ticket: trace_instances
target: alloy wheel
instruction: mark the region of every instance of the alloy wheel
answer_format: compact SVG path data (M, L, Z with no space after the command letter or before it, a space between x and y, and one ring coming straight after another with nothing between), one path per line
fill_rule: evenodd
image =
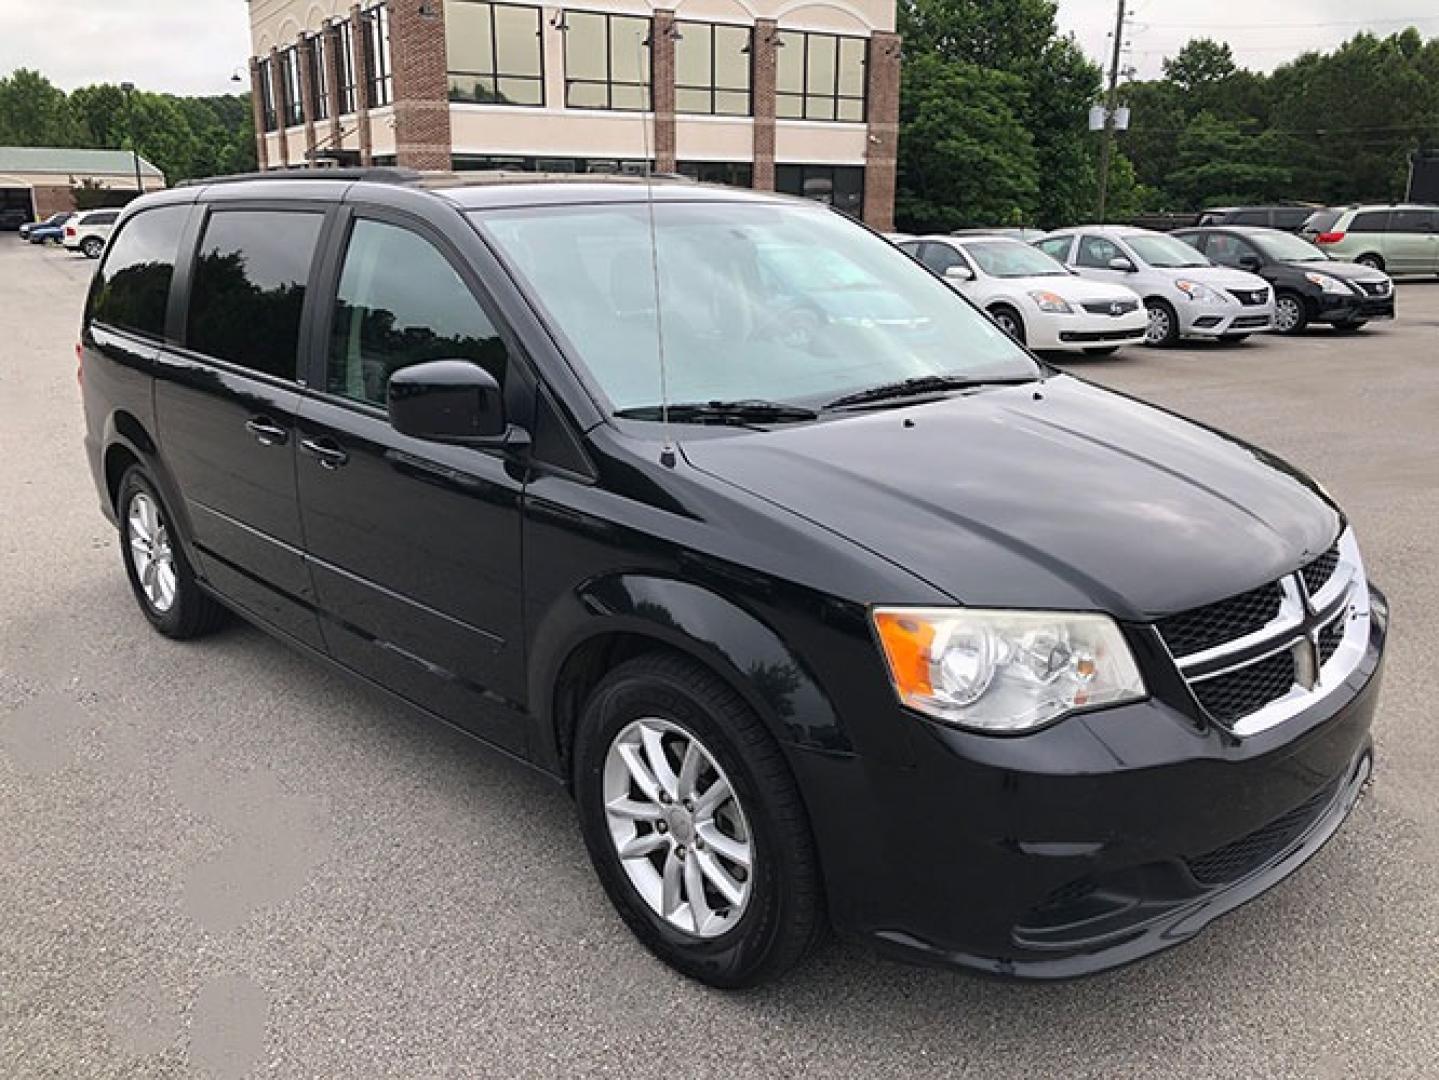
M993 318L996 324L1006 333L1017 340L1021 340L1021 332L1015 318L1008 311L1000 310L993 313Z
M1170 335L1171 329L1170 313L1163 307L1156 304L1148 308L1148 324L1145 337L1146 344L1155 345L1166 341Z
M178 581L173 550L167 527L156 503L146 493L138 492L131 498L127 520L127 540L136 574L147 601L156 612L163 615L174 605L178 589Z
M1279 297L1276 301L1275 320L1275 327L1281 333L1291 333L1298 327L1302 317L1302 312L1298 299L1288 295Z
M752 894L754 863L752 833L733 786L711 752L692 733L659 717L633 721L619 732L607 751L603 775L603 793L608 831L620 863L632 885L650 909L677 930L705 939L716 938L735 926L744 913Z

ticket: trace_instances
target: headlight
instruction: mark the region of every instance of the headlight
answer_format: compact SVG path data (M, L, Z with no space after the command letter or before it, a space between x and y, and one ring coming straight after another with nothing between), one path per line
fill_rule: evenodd
M986 732L1015 733L1033 730L1074 710L1141 699L1147 695L1143 680L1118 626L1106 615L949 608L878 608L872 617L896 693L903 704L941 721Z
M1323 292L1328 294L1351 295L1351 290L1348 285L1339 279L1325 274L1310 272L1305 272L1305 278L1311 283L1321 287Z
M1223 294L1201 283L1183 279L1175 280L1175 287L1186 295L1192 300L1200 302L1226 302L1228 298Z
M1029 297L1034 301L1041 311L1049 313L1073 313L1074 309L1068 302L1058 295L1049 291L1037 290L1028 293Z

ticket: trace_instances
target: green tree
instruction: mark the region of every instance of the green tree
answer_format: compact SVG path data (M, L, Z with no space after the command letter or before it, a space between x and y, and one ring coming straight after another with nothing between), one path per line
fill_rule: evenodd
M1293 171L1282 163L1284 144L1271 133L1246 131L1233 121L1221 119L1208 111L1198 113L1178 139L1175 167L1167 181L1168 189L1186 209L1197 210L1207 205L1231 203L1263 203L1282 199L1288 191Z
M1020 118L1026 101L1023 81L1014 75L932 55L922 55L909 62L901 89L899 175L896 215L902 227L917 231L945 231L964 226L1032 222L1038 201L1039 177L1033 139Z
M1166 79L1183 91L1189 93L1209 87L1231 78L1238 71L1230 46L1207 38L1189 40L1174 57L1163 60L1162 65Z
M39 146L75 146L80 138L80 130L71 113L65 93L36 71L20 68L0 81L0 144L32 147Z
M1055 4L1049 0L898 0L897 23L910 56L936 55L947 60L964 61L980 66L1013 71L1039 61L1055 33Z

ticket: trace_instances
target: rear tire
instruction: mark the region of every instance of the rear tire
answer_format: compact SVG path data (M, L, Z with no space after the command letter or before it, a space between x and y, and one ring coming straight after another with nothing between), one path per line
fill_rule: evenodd
M173 519L152 483L138 466L132 466L120 480L117 501L117 516L120 523L121 551L125 569L139 606L152 625L165 636L181 640L202 636L218 628L226 619L226 609L200 588L173 527Z
M1149 323L1146 333L1145 344L1154 347L1169 347L1179 340L1179 323L1177 314L1172 306L1165 300L1158 298L1145 299L1145 305L1149 318Z
M762 722L728 685L690 659L667 652L639 656L611 672L593 692L580 719L575 748L575 790L581 830L596 872L622 919L651 952L684 975L719 988L741 988L776 978L808 955L826 928L818 860L802 801L783 755ZM690 748L697 747L703 759L685 779ZM728 861L742 851L748 862ZM726 784L729 795L711 796Z
M1357 264L1365 266L1375 270L1383 271L1385 264L1383 258L1377 254L1367 253L1360 256L1354 260Z
M89 259L94 260L99 258L103 253L105 245L103 240L96 237L88 237L81 243L80 248L81 252Z

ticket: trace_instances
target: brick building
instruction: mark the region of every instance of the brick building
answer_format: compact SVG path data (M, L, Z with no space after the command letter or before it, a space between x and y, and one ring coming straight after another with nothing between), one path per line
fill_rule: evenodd
M586 172L640 171L647 152L656 171L825 199L883 229L892 225L900 52L893 0L660 0L586 0L574 7L460 0L249 0L255 120L262 169L311 163L394 164L421 169L508 169Z

